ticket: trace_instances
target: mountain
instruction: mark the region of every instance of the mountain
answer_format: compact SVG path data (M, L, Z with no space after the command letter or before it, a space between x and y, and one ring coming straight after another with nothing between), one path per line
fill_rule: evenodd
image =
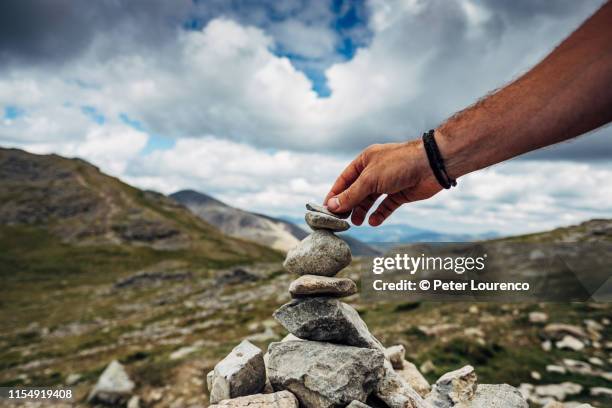
M228 235L254 241L285 252L297 245L300 240L307 236L307 232L289 221L243 210L230 206L206 194L191 190L182 190L169 196L188 208L194 213L207 222L215 226ZM347 241L354 255L373 255L378 252L355 238L342 234L343 239Z
M226 236L214 227L198 218L185 208L162 194L137 189L103 173L96 167L80 159L69 159L54 155L37 155L14 149L0 149L0 230L5 234L43 236L63 248L108 247L119 246L157 251L187 252L196 251L199 257L214 261L235 261L278 256L265 247ZM32 245L37 241L32 239Z
M404 224L392 224L384 225L377 227L372 227L366 226L349 230L348 234L362 241L370 244L383 243L401 243L424 242L466 242L494 238L500 235L495 232L488 232L480 234L460 234L446 233L433 230L419 228Z

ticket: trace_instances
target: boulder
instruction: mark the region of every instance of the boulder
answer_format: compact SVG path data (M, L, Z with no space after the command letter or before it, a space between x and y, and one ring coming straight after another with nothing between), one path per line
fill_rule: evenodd
M292 297L296 298L308 296L319 296L342 297L349 296L357 292L357 286L351 279L330 277L311 275L304 275L290 283L289 291Z
M271 343L268 350L269 354L268 373L270 381L274 390L289 390L298 398L301 407L310 408L329 408L346 405L354 400L365 402L368 396L375 388L384 373L383 362L385 361L383 352L378 350L310 341L290 341Z
M527 402L516 388L506 384L482 384L477 387L476 392L472 400L462 406L466 408L528 408L529 406Z
M419 371L415 365L409 361L403 360L402 367L404 368L396 370L397 374L405 380L421 397L425 397L429 393L431 389L430 385L423 375Z
M351 227L348 222L335 216L334 216L319 212L309 211L305 215L305 220L308 225L313 229L325 229L337 232L346 231Z
M477 387L477 377L473 367L468 365L456 370L442 375L436 382L430 394L428 395L427 400L431 405L437 408L449 408L461 403L465 403L471 400L476 393Z
M209 408L219 408L223 407L242 408L298 408L298 402L295 396L290 391L282 391L268 394L258 394L223 400L218 403L219 404L210 405Z
M265 384L266 374L262 351L247 340L244 340L237 346L221 361L215 367L212 375L207 375L207 383L209 383L210 399L210 403L216 403L223 400L258 393L263 389Z
M336 299L317 297L312 298L296 299L282 306L274 312L274 318L290 332L302 339L329 342L376 349L384 352L384 347L369 331L365 323L354 308Z
M390 408L430 408L427 404L415 390L398 374L394 370L390 362L385 359L384 366L384 376L378 384L375 395L381 400Z
M543 312L534 311L529 313L529 322L534 323L543 323L547 322L548 318L547 314Z
M300 275L310 274L324 276L334 276L341 270L350 264L352 258L350 249L347 243L341 239L335 236L332 232L325 230L315 230L310 235L305 238L294 248L289 251L283 264L288 271Z
M98 402L111 405L121 405L126 403L130 398L134 389L135 385L131 380L125 370L123 365L114 359L104 370L88 397L88 402Z

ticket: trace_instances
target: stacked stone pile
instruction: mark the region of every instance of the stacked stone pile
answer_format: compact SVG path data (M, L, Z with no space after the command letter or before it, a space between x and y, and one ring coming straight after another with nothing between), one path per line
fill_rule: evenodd
M413 364L405 360L404 346L385 347L371 333L355 309L340 299L357 293L356 283L349 279L335 276L351 263L351 251L347 244L334 233L348 230L349 224L323 207L307 203L306 223L312 228L312 233L287 254L284 267L299 277L290 284L289 291L293 299L275 311L274 318L291 333L281 341L270 344L266 355L246 340L238 346L208 374L207 380L211 402L228 407L338 408L342 407L361 408L371 406L395 408L443 408L452 407L475 408L493 407L526 408L527 404L517 389L506 385L477 385L475 371L470 365L442 376L432 388Z

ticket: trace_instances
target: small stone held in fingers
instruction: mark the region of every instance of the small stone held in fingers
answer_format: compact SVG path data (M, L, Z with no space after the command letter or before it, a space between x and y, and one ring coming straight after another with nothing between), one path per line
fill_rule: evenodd
M344 219L349 217L348 216L352 213L349 211L350 212L338 213L334 213L332 212L325 206L313 203L307 203L306 205L306 209L308 210L317 212Z

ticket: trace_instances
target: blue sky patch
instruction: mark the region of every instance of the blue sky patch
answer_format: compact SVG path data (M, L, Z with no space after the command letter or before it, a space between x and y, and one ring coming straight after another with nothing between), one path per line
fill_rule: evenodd
M9 105L4 107L4 119L9 120L13 120L25 115L25 110L24 110L17 106L11 105Z
M81 110L84 115L85 115L94 122L100 125L104 124L106 120L104 115L98 111L95 107L91 106L81 106Z

